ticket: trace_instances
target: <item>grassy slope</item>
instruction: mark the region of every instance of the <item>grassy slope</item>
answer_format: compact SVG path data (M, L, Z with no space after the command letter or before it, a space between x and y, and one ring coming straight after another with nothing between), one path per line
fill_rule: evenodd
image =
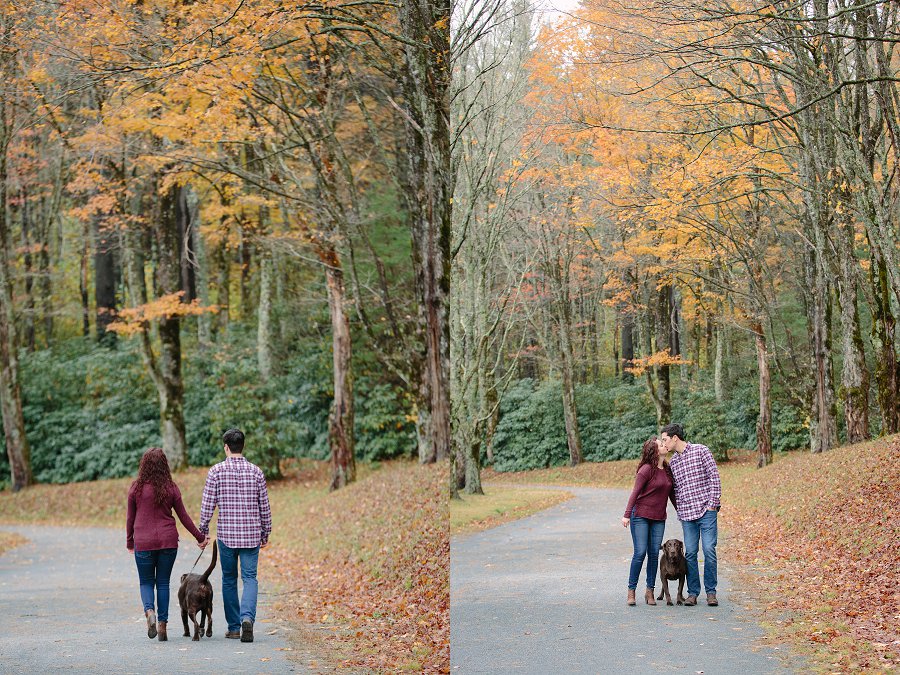
M862 444L840 448L820 456L798 452L777 457L775 464L757 471L753 454L738 454L735 461L719 465L723 483L723 507L719 520L728 537L722 542L720 558L750 566L761 574L747 575L766 604L763 620L774 633L809 655L814 666L823 672L896 672L900 666L900 602L897 594L900 560L900 435ZM623 461L504 474L487 472L486 479L507 483L631 487L636 461Z
M438 672L449 665L449 527L446 495L447 467L388 462L377 468L361 464L358 483L333 493L328 493L328 464L307 461L286 470L287 479L269 485L273 514L272 544L261 556L260 577L278 581L287 595L275 608L303 626L302 638L323 641L322 648L339 657L343 666L389 671L408 670ZM121 527L124 544L125 498L131 478L65 485L40 485L19 493L0 493L0 522L111 526ZM194 468L175 476L191 514L198 514L206 469ZM325 630L308 630L311 623Z
M523 518L572 498L570 493L560 490L543 490L528 488L513 488L486 483L482 486L486 494L480 495L461 494L459 500L450 503L450 527L452 536L484 530L506 522Z

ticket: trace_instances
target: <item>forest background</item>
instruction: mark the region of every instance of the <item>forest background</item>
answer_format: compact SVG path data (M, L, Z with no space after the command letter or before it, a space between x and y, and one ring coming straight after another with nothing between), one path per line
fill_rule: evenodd
M898 252L898 8L896 3L821 0L807 3L627 2L588 0L534 28L534 7L520 2L516 16L479 45L460 70L464 95L458 106L482 111L465 130L454 204L455 261L451 320L453 405L458 456L454 475L458 488L478 494L482 464L504 471L636 457L643 442L671 420L683 423L689 440L704 443L723 461L733 447L755 450L759 467L772 463L773 451L805 449L816 453L900 430L896 320L900 299Z

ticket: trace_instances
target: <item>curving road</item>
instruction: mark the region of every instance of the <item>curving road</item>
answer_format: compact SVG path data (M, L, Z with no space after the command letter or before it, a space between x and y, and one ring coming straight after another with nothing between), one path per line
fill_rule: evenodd
M130 673L289 673L303 670L287 656L305 657L310 655L292 649L286 639L291 627L275 619L267 608L270 599L264 578L260 580L260 593L254 643L245 643L223 637L226 629L221 601L221 573L218 564L211 577L214 590L213 637L194 642L184 636L177 599L177 585L181 574L190 570L200 551L192 541L182 541L172 576L168 643L148 639L133 558L124 549L124 531L105 528L70 528L35 526L1 526L3 530L16 531L31 541L0 556L0 670L4 675L16 673L80 673L124 675ZM209 562L211 549L206 550L196 569L202 571Z
M719 537L719 608L706 607L704 592L696 607L666 606L664 600L654 607L643 604L644 574L639 582L637 607L625 606L631 546L630 536L620 523L629 492L622 490L564 488L576 498L530 517L479 533L456 538L451 543L451 673L605 673L624 675L632 673L749 674L807 672L801 661L786 654L786 648L767 646L762 628L755 623L748 608L751 602L727 567L727 541ZM665 539L682 538L681 527L670 506ZM670 591L674 599L678 582L670 582Z

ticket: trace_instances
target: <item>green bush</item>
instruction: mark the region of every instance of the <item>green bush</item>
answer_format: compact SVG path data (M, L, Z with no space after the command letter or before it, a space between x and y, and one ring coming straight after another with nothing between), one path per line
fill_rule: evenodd
M793 406L785 404L773 409L773 422L772 426L773 450L779 452L809 448L810 440L808 423L800 410Z
M566 464L569 459L562 406L561 383L552 381L538 383L525 378L512 384L501 402L501 415L494 440L494 468L498 471L518 471ZM655 408L644 386L616 381L576 387L576 395L584 459L588 461L607 461L638 458L645 440L657 433ZM700 382L688 388L673 387L673 419L683 425L688 440L707 445L718 460L725 460L728 450L738 448L755 448L758 400L754 386L737 387L723 403L716 402L711 383ZM776 399L774 403L773 445L776 450L807 447L808 433L795 410Z
M37 481L57 483L134 475L141 455L149 447L161 444L157 393L143 366L135 341L120 340L115 350L99 346L92 341L78 338L64 341L50 349L23 355L21 373L26 431L31 448L33 470ZM223 459L221 436L227 428L239 427L247 434L246 456L272 477L277 477L280 459L292 457L328 458L328 416L332 399L331 356L318 339L302 343L279 366L282 373L264 385L258 374L253 333L233 325L224 343L202 352L188 339L183 341L184 410L189 464L207 466ZM416 449L415 429L400 387L363 372L355 382L357 458L370 461L415 455ZM0 480L6 480L9 470L5 447L0 458Z

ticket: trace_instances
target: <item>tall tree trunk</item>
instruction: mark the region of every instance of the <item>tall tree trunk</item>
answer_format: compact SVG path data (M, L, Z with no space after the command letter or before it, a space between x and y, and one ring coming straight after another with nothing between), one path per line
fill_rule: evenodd
M578 417L573 368L573 358L570 334L570 325L571 321L568 304L560 308L559 345L563 383L563 403L567 442L570 458L570 465L574 466L579 464L583 461L583 457Z
M770 372L768 362L765 334L761 323L755 322L751 327L754 333L757 357L759 392L759 413L756 426L758 465L758 469L772 463L773 459L772 438L772 418L770 394Z
M257 311L258 320L257 327L257 360L259 371L263 381L268 381L272 375L271 328L272 263L271 257L264 252L260 259L260 280L259 299Z
M726 379L725 372L726 368L725 359L725 352L727 340L726 333L726 327L720 324L715 328L716 340L714 370L714 389L716 401L721 403L725 400L726 394Z
M199 201L196 194L193 190L189 190L187 196L187 207L190 213L190 219L192 224L191 231L193 243L192 248L196 254L196 278L197 294L203 307L209 307L211 302L209 289L210 283L210 263L208 249L200 231L199 208ZM213 318L209 312L205 312L198 317L198 341L201 348L208 346L212 343L212 326Z
M356 480L354 432L354 410L352 364L352 348L349 321L346 311L346 302L343 271L339 257L333 248L319 250L319 255L325 265L329 307L332 326L332 335L334 390L333 402L329 417L329 441L331 452L331 491L343 487Z
M814 385L813 413L810 427L811 449L813 453L827 452L837 444L836 423L834 415L834 402L833 381L830 371L830 328L829 289L821 267L824 263L815 251L811 256L812 277L810 287L811 295L809 323Z
M180 318L176 316L165 316L159 320L160 354L157 387L160 404L163 448L173 470L179 470L187 465L187 452L183 406L184 391L181 369ZM152 225L158 254L157 269L157 286L160 295L169 295L181 290L181 276L179 230L179 205L183 188L173 186L161 197L160 214Z
M843 363L841 375L841 396L843 400L847 441L852 444L869 438L868 400L869 384L869 374L866 364L858 311L856 272L855 267L857 263L853 242L853 222L846 221L837 236L839 245L837 267L840 272L836 276L839 299Z
M175 207L175 218L177 226L178 242L178 253L180 280L180 288L184 292L183 301L189 303L198 297L196 279L196 252L194 248L194 231L198 225L192 221L194 212L189 202L191 198L189 186L180 186L177 191L177 197Z
M108 229L99 225L98 221L94 218L93 222L94 258L94 278L96 313L95 317L96 335L97 341L112 346L116 344L116 334L107 330L107 326L114 321L117 307L116 296L116 282L113 235Z
M434 450L426 455L425 460L443 460L451 456L451 426L449 382L449 320L451 214L454 176L451 167L450 100L451 87L450 60L450 0L403 0L400 5L400 30L409 41L404 46L404 88L406 111L407 170L403 188L411 224L414 263L424 339L425 367L422 374L428 379L430 430ZM456 492L454 480L451 490L452 495Z
M629 369L633 365L634 357L634 321L632 312L625 312L622 318L621 331L622 367L622 377L623 381L630 384L634 382L634 375Z
M672 295L672 288L669 284L659 289L657 295L657 307L655 345L655 349L658 353L668 348L670 355L675 355L673 349L675 340L672 325L673 316ZM657 381L657 400L658 426L663 426L671 422L671 415L672 409L671 398L670 365L664 364L656 367Z
M23 313L23 338L22 342L27 352L34 352L36 345L36 332L35 327L36 309L33 289L35 275L32 248L30 215L28 211L28 196L22 190L19 195L21 203L19 210L21 218L21 237L23 254L24 274L24 299L25 305Z
M225 341L230 315L230 280L231 254L227 247L227 243L224 239L215 250L217 300L216 303L219 308L216 325L217 341Z
M79 291L81 302L82 330L82 334L85 338L90 336L90 311L88 286L89 266L88 260L89 258L91 235L91 224L86 218L83 223L82 232L82 248L80 260Z
M18 368L18 356L15 335L15 321L9 263L10 257L10 236L7 210L8 198L8 149L10 141L10 112L5 96L0 95L0 401L6 448L10 465L12 490L17 491L33 483L29 443L26 436ZM8 53L0 54L1 73L6 73L9 67L8 60L12 58ZM10 30L7 24L4 39L8 43Z
M250 277L250 273L252 261L252 246L249 237L242 226L240 230L240 247L238 252L240 263L240 317L242 321L251 316L252 310L252 298Z
M869 271L873 300L873 321L871 334L875 348L875 370L876 394L882 418L882 434L894 434L900 432L900 390L898 390L898 371L895 347L895 318L891 309L890 294L886 264L875 248Z

